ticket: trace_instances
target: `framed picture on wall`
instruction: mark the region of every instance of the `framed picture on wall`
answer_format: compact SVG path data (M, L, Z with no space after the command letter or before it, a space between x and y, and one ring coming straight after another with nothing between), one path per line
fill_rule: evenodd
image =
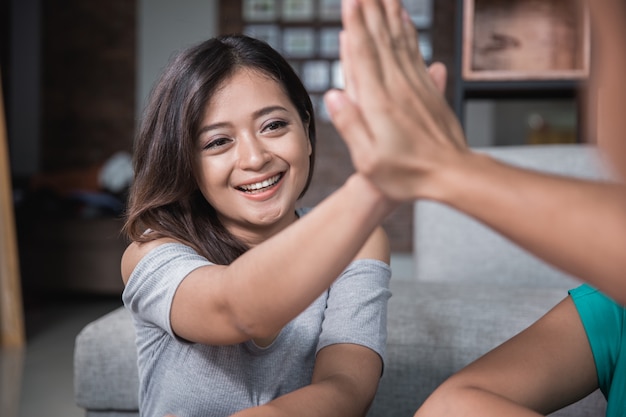
M310 0L282 0L282 16L283 20L288 21L309 21L315 18L314 10L314 2Z
M283 30L283 53L288 57L308 58L313 56L315 52L315 32L312 28L299 27L295 28L287 28Z
M262 40L266 42L275 49L281 52L282 50L281 36L281 32L280 28L276 25L264 25L259 24L257 25L246 25L243 32L244 34L254 38Z
M425 32L420 32L418 35L418 42L419 48L425 62L428 62L432 60L432 55L433 51L431 37L429 33Z
M310 91L324 91L328 89L330 84L330 73L329 62L325 60L311 60L302 64L302 78L304 86Z
M320 29L319 36L319 47L321 56L331 58L335 58L339 56L339 34L342 28L338 27L333 27L329 28L324 28Z
M330 122L331 119L324 102L323 95L311 94L310 97L312 102L316 117L317 121Z
M403 0L403 4L411 19L414 24L417 28L427 28L431 27L432 23L433 7L433 0Z
M273 21L277 19L278 15L276 0L244 0L242 13L244 21Z
M320 19L326 21L341 21L341 0L321 0L319 7L320 7L319 14Z
M331 65L331 84L333 88L343 89L345 85L341 61L336 59Z

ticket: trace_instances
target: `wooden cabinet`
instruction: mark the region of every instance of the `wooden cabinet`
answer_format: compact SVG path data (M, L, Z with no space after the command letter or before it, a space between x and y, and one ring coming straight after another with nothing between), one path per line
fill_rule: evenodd
M590 60L590 28L588 12L581 3L574 0L457 0L456 66L455 71L453 108L466 127L466 103L471 100L522 100L538 102L551 101L572 102L578 115L582 109L581 90L589 74ZM575 137L579 142L584 131L583 123L578 119Z
M465 0L463 4L462 41L462 76L464 80L485 80L489 81L504 80L577 80L587 78L589 71L589 19L580 2L572 0Z

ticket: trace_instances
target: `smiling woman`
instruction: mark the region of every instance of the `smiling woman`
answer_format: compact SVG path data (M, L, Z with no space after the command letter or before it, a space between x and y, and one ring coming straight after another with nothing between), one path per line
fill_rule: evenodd
M287 62L267 44L244 36L229 36L209 40L180 53L166 69L154 89L144 115L134 154L135 180L131 189L125 230L132 242L123 256L124 302L133 315L136 328L140 379L140 411L142 416L242 416L277 409L290 416L363 416L371 403L382 371L386 337L386 314L390 277L388 241L378 225L396 205L362 176L355 174L333 194L311 210L295 207L311 181L315 156L315 128L313 108L305 88Z
M248 69L239 69L229 78L227 83L212 97L207 106L199 138L199 144L202 151L197 155L196 168L200 191L206 200L216 210L220 223L250 246L266 239L266 231L259 236L249 236L247 230L250 224L265 224L278 232L295 220L295 204L308 182L313 148L308 132L310 112L306 111L306 119L302 119L279 83L260 72Z

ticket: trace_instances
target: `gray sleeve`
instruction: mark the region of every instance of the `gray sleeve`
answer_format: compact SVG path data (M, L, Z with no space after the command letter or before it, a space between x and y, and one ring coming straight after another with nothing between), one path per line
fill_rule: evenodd
M357 344L370 348L379 354L384 361L387 333L387 304L391 294L389 287L391 272L390 266L381 261L369 259L361 259L350 264L333 284L330 289L321 332L317 348L318 353L323 347L339 343L350 343Z
M171 305L177 288L186 276L195 269L202 266L211 265L209 261L188 246L176 243L168 243L159 246L152 250L142 258L133 271L123 292L122 297L125 306L132 312L134 317L147 325L160 327L175 337L171 327L170 318Z

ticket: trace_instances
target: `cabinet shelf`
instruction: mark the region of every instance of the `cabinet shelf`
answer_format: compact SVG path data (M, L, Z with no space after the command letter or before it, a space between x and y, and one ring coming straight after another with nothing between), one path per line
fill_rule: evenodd
M572 0L466 0L463 3L463 28L462 77L466 80L496 81L501 80L577 80L586 78L589 72L590 38L589 18L586 8Z
M457 0L455 60L453 108L465 129L471 133L470 142L502 144L501 138L506 137L508 142L519 144L529 143L528 116L535 113L550 118L572 122L575 126L569 126L576 141L585 141L588 135L584 120L578 117L584 105L583 99L590 70L591 41L589 13L582 3L575 0Z
M500 80L494 81L479 80L475 81L463 81L464 99L494 98L540 98L548 95L552 98L575 98L582 82L575 80L518 80L508 81Z

